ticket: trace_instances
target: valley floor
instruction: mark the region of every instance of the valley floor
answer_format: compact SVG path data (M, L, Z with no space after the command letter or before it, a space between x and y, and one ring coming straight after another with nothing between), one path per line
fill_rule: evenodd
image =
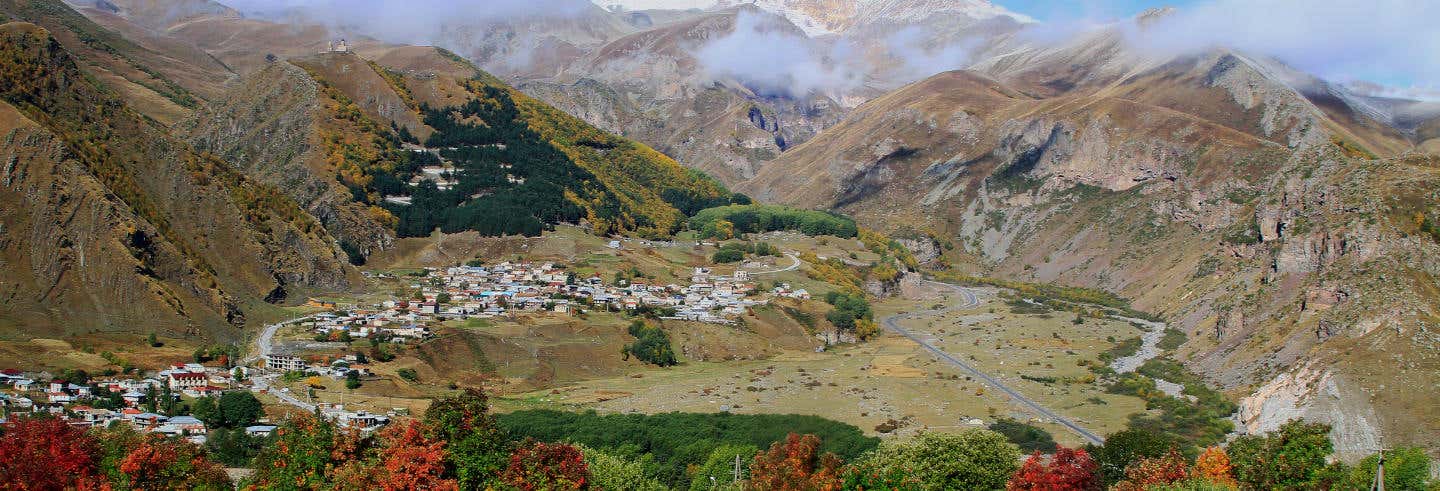
M826 345L783 311L807 310L820 319L829 306L817 301L759 308L745 316L740 326L665 321L682 364L664 369L621 358L620 349L632 339L625 331L629 320L620 314L593 313L583 320L551 313L446 323L436 338L400 352L396 361L373 365L377 378L352 391L336 386L316 391L316 400L379 411L404 408L413 413L423 410L428 398L448 391L448 383L487 386L498 394L493 403L502 411L540 408L650 413L673 412L787 413L817 415L853 424L872 434L904 436L925 430L947 431L986 426L1001 418L1014 418L1047 429L1063 444L1080 445L1088 440L903 337L888 331L867 342ZM1146 411L1144 401L1136 397L1107 393L1083 363L1094 362L1119 342L1145 332L1123 320L1087 318L1079 325L1069 312L1016 313L993 289L980 289L973 305L955 289L922 283L874 305L876 320L901 314L896 323L934 346L988 374L1046 408L1099 436L1124 429L1129 415ZM401 245L409 265L439 266L413 260L444 249L446 258L470 256L555 260L608 277L611 271L632 267L663 281L687 268L708 263L709 246L694 246L694 242L628 243L619 252L576 230L564 228L539 240L487 239L462 247L443 238ZM789 251L865 261L869 252L854 241L773 233L761 238ZM745 265L772 282L786 282L820 295L833 287L807 276L794 254ZM309 334L297 328L281 334L280 341L324 351L331 346L310 342ZM408 382L394 375L403 368L417 371L418 381ZM376 301L388 287L379 284L363 300ZM347 349L362 352L368 347L359 340ZM500 247L482 242L513 241ZM291 391L307 391L298 382Z

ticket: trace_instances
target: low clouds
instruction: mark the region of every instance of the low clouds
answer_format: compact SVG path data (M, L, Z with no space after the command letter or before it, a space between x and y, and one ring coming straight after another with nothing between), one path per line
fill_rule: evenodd
M907 26L888 36L885 41L886 56L898 62L897 72L892 74L899 82L908 82L921 79L941 72L965 68L971 63L974 51L981 41L975 38L964 38L950 42L935 43L936 36L928 29L918 26Z
M325 25L333 29L360 33L392 43L440 45L448 41L447 34L459 27L530 18L577 16L594 7L586 0L487 0L480 2L463 0L220 0L248 16L275 19L296 18Z
M855 59L847 45L824 43L808 38L778 17L742 10L737 14L733 31L708 41L695 48L692 53L707 77L713 80L734 79L762 95L799 97L814 92L832 93L845 91L861 86L864 74L850 62Z
M1155 20L1143 28L1130 30L1130 38L1138 48L1168 53L1192 52L1213 47L1229 47L1245 52L1273 56L1299 69L1333 81L1369 80L1391 85L1436 87L1440 78L1440 2L1407 0L1377 0L1360 2L1351 0L1210 0L1191 5Z
M976 47L983 41L977 37L965 37L945 43L927 27L917 26L902 27L869 43L846 37L810 38L779 16L742 9L737 15L733 31L704 42L690 51L703 71L703 78L714 81L732 79L764 95L802 97L814 93L822 93L832 97L845 96L869 84L880 87L895 86L924 78L940 72L964 68L970 64Z
M1201 0L1137 26L1131 18L1117 21L1135 48L1156 55L1173 55L1219 47L1275 57L1301 70L1337 82L1366 81L1433 92L1440 84L1440 1L1400 0ZM874 81L883 86L912 81L943 71L968 67L985 34L938 36L922 27L903 27L879 40L864 44L844 38L811 39L776 16L746 9L738 14L733 31L690 49L707 79L736 79L754 90L773 95L802 96L810 93L845 94ZM507 39L486 38L462 27L499 23L514 27L526 19L582 16L597 9L587 0L220 0L250 16L301 18L331 27L338 32L356 32L394 43L441 45L471 54L504 45L510 51L486 55L487 63L524 65L529 62L528 46L540 45L543 34L519 27L503 32ZM1097 21L1095 15L1112 15L1103 9L1027 26L1016 39L1036 46L1063 43L1098 27L1116 27L1117 23Z

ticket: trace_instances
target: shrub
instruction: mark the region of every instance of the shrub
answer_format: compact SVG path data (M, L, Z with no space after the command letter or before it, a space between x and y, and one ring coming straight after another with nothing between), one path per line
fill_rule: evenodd
M627 361L630 356L634 356L641 361L663 367L676 365L678 363L667 333L661 328L646 325L642 320L637 319L629 326L629 333L637 340L622 348L622 353Z
M1237 438L1227 447L1227 454L1235 471L1235 476L1242 486L1255 489L1307 489L1328 488L1327 458L1334 451L1329 437L1330 429L1329 425L1292 420L1266 435L1244 435Z
M1424 449L1417 447L1401 447L1384 452L1385 466L1385 477L1384 481L1386 489L1405 490L1434 489L1440 482L1427 483L1431 461ZM1347 489L1369 489L1374 482L1380 454L1373 454L1362 460L1349 472Z
M1132 462L1125 470L1125 480L1118 483L1111 489L1118 491L1143 491L1155 486L1171 485L1185 481L1192 477L1192 471L1186 458L1173 448L1161 457L1143 458Z
M1220 447L1210 446L1197 457L1195 464L1195 476L1209 482L1234 488L1238 484L1234 477L1233 468L1228 457Z
M687 469L705 463L717 448L727 444L764 448L784 439L789 432L818 435L821 442L820 451L834 453L844 458L853 458L876 446L878 439L866 436L855 426L813 416L761 414L698 413L628 414L600 414L592 411L570 412L543 410L521 410L497 416L499 426L517 437L529 437L544 441L566 441L618 453L642 451L654 456L657 471L655 475L662 483L675 488L686 488L691 481Z
M777 205L751 205L733 205L710 208L699 211L690 219L688 225L690 229L699 231L702 237L720 237L719 222L729 222L733 228L733 234L752 233L783 230L797 231L811 236L822 235L832 235L844 238L852 238L857 236L858 228L852 219L833 213L798 209Z
M528 491L555 491L589 489L591 482L591 475L583 455L579 449L571 445L563 444L551 444L529 441L518 446L511 454L509 464L498 479L505 484L516 489Z
M1164 331L1161 339L1157 345L1160 349L1167 351L1172 351L1178 348L1186 342L1188 336L1182 331L1172 327L1167 327Z
M744 250L726 247L722 247L713 254L711 260L713 262L718 264L739 262L744 259Z
M1134 462L1141 459L1161 457L1177 443L1173 438L1145 430L1127 429L1108 436L1103 445L1096 447L1092 446L1087 449L1097 462L1102 484L1108 486L1118 482L1125 477L1125 470Z
M838 329L842 331L857 332L861 321L871 322L867 325L868 331L875 331L873 321L873 313L870 305L862 293L845 293L837 291L831 291L825 295L825 301L835 308L826 314L826 319Z
M414 382L418 382L418 373L414 369L408 368L402 368L397 371L397 375L403 379L413 383Z
M426 410L423 419L433 437L447 442L446 449L447 475L454 475L462 489L485 489L508 464L510 453L509 437L497 424L494 417L489 413L487 397L482 390L470 388L455 395L434 401Z
M83 429L69 425L59 418L43 417L15 417L6 422L0 434L0 483L22 483L34 489L64 489L74 487L83 488L97 483L99 442Z
M581 445L577 445L583 455L594 485L607 490L664 491L668 488L647 473L647 465L654 461L648 455L639 459L631 459Z
M1009 418L1000 418L989 426L990 430L1005 436L1007 440L1016 445L1023 452L1051 452L1056 450L1057 445L1052 436L1049 432L1041 428Z
M1053 457L1047 463L1039 450L1034 451L1021 467L1011 478L1007 486L1008 491L1084 491L1098 488L1097 465L1085 450L1057 447Z

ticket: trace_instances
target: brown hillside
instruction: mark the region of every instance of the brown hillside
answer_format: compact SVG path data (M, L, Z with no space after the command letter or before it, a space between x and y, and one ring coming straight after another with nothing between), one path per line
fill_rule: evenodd
M839 209L876 228L926 230L934 241L956 246L951 258L974 257L974 263L956 265L997 277L1098 287L1132 298L1137 307L1160 314L1190 336L1180 358L1241 400L1240 421L1248 431L1268 431L1293 414L1335 425L1335 442L1345 455L1368 453L1375 444L1429 444L1440 430L1419 408L1438 402L1428 392L1373 398L1384 387L1438 384L1432 347L1417 334L1433 326L1440 304L1432 286L1440 265L1424 257L1440 251L1436 238L1418 225L1438 213L1434 158L1412 157L1370 160L1374 139L1364 140L1293 91L1248 78L1261 72L1221 57L1209 59L1211 78L1195 78L1193 60L1171 65L1169 74L1149 71L1099 89L1037 99L988 77L963 72L938 75L861 105L841 123L777 159L739 189L754 196L802 206ZM1389 355L1400 361L1400 370L1376 370L1373 362Z
M171 138L84 75L69 54L45 30L31 24L9 23L0 28L0 77L15 82L0 93L8 105L4 151L12 155L5 178L6 237L25 237L5 244L4 277L19 279L0 312L8 325L34 320L65 333L93 330L135 332L158 330L216 340L238 339L251 307L263 301L280 301L300 289L349 287L358 277L317 222L273 188L253 182L215 158L193 152L188 146Z

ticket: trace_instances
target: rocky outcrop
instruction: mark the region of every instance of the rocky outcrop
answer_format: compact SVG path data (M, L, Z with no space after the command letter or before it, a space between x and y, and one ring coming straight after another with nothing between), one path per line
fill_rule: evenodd
M522 91L597 126L650 145L688 167L701 170L732 186L755 175L766 163L837 122L847 109L826 94L782 94L757 90L738 80L713 77L700 66L693 49L698 45L732 31L739 9L707 13L612 40L578 59L558 75L526 79L517 85ZM779 29L795 29L779 17L765 17Z
M1340 457L1347 460L1362 458L1384 448L1385 436L1381 427L1381 418L1368 402L1368 397L1360 387L1333 372L1311 364L1275 377L1241 400L1236 418L1243 433L1258 434L1273 431L1289 420L1301 419L1328 424L1332 427L1331 438Z

